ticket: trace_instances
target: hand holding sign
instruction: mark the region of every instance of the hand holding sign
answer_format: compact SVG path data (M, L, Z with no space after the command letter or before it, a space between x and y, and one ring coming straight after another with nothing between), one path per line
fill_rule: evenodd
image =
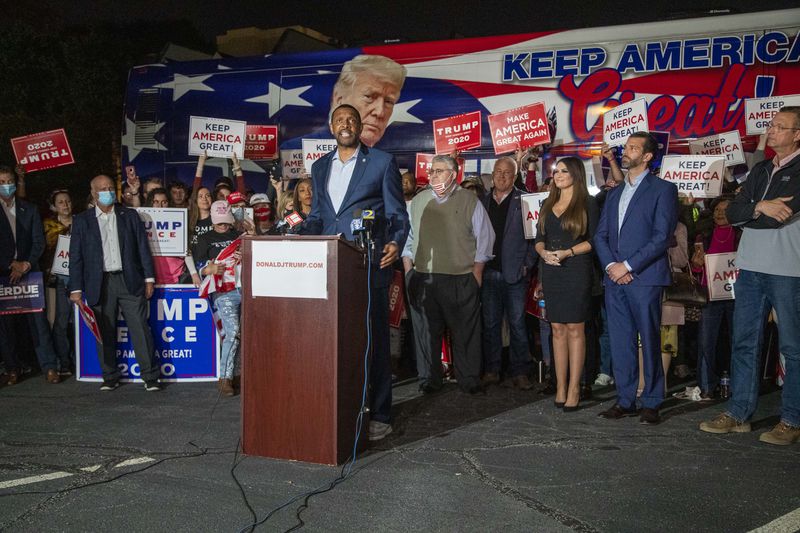
M198 161L195 174L195 177L202 177L205 164L208 158L207 150L204 150L202 154L198 157Z
M12 261L10 267L11 271L9 275L9 279L11 283L15 283L19 282L24 275L31 269L31 265L29 262L19 261Z

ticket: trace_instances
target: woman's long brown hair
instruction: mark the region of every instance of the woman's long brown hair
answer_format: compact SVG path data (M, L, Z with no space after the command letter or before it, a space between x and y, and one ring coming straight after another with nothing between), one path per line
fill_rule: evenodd
M573 180L573 188L572 197L568 206L560 218L562 228L576 239L586 233L588 224L587 215L587 199L589 195L586 183L585 167L583 161L576 157L570 156L560 159L557 163L563 163ZM561 191L556 185L554 178L551 182L551 190L541 209L538 224L538 231L545 235L545 220L552 213L553 207L560 199Z

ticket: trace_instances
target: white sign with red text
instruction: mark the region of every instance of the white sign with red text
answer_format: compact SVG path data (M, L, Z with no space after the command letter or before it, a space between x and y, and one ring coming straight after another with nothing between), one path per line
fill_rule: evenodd
M141 207L136 208L145 230L152 256L187 256L187 208L153 208Z
M468 113L462 114L433 121L433 130L435 149L435 154L450 154L457 150L465 150L480 147L481 143L481 115L480 110Z
M252 252L251 284L253 297L301 298L328 299L327 276L327 242L289 241L252 241Z
M302 139L302 146L303 162L306 174L311 174L311 168L314 162L330 152L337 149L336 139Z
M488 116L488 122L490 127L495 154L501 154L513 151L519 148L527 148L551 142L550 133L545 107L542 102L531 104Z
M740 164L745 163L744 151L743 150L740 135L738 130L728 132L697 139L689 142L689 150L692 155L720 155L725 157L725 166L728 167Z
M603 130L603 141L610 146L619 146L624 145L628 137L632 134L638 132L648 132L649 128L647 112L647 104L645 99L637 99L625 104L622 104L604 113Z
M660 177L665 180L674 183L678 189L679 196L686 196L691 195L695 198L717 198L721 193L725 170L725 156L695 155L668 155L663 158Z
M65 235L59 235L55 250L55 252L51 269L51 273L60 275L69 276L69 257L70 237Z
M216 118L190 116L189 145L188 151L189 155L203 155L204 151L210 157L231 158L234 152L240 160L244 158L244 143L246 132L246 122Z
M536 237L540 211L543 204L549 195L549 192L533 193L521 195L523 224L526 239L532 239Z
M745 110L746 132L749 135L757 135L766 133L767 126L772 120L773 116L779 112L782 107L787 106L796 106L800 105L800 95L787 95L765 98L745 99Z
M730 253L705 254L705 266L709 292L709 300L713 301L720 300L728 300L735 299L734 286L739 274L739 271L735 264L736 252L728 252Z
M296 149L292 149L288 150L280 150L281 168L281 176L283 180L298 179L302 177L305 171L305 167L303 161L303 154L302 150Z

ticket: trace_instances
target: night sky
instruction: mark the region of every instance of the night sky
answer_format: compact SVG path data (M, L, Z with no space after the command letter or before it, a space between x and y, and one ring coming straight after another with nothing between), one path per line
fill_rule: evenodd
M698 0L678 0L636 3L630 0L600 3L573 0L532 2L466 0L459 2L429 1L379 2L329 1L312 2L268 1L259 2L198 0L181 2L157 1L107 2L36 0L24 0L4 10L4 16L45 25L54 29L83 24L99 25L106 21L121 23L140 20L187 19L211 44L215 36L231 28L253 26L268 28L295 25L307 26L348 44L357 44L391 38L400 38L415 41L521 33L653 21L699 15L711 9L730 9L738 13L795 7L798 2L789 0L724 0L713 2Z

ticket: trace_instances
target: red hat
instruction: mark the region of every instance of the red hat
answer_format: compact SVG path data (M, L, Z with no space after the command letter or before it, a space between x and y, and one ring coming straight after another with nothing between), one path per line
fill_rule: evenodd
M227 196L227 200L230 205L234 205L238 203L246 202L246 197L240 192L236 191Z

